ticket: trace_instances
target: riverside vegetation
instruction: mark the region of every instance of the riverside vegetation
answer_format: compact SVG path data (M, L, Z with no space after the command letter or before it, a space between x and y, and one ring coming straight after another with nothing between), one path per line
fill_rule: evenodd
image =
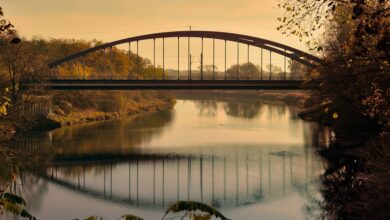
M319 150L321 155L328 161L328 168L323 175L323 196L326 201L322 205L324 211L323 218L330 219L389 219L390 211L388 207L390 196L390 151L389 147L390 133L390 35L389 31L390 13L389 1L380 0L363 0L359 1L351 0L324 0L320 1L306 0L293 0L291 1L282 1L279 6L285 9L286 13L284 17L279 18L281 25L277 28L287 35L293 35L307 41L307 45L324 58L324 64L316 67L311 73L311 79L318 83L319 90L311 92L310 100L314 106L301 114L304 119L315 121L332 127L334 132L333 139L328 148Z

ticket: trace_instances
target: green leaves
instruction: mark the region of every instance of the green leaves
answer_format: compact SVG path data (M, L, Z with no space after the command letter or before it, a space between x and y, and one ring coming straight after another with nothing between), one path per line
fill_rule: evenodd
M7 34L11 34L15 33L15 30L12 28L14 27L10 22L5 19L3 19L4 14L2 9L0 6L0 34L6 33Z
M29 213L29 212L24 209L23 209L20 214L21 217L28 218L30 220L36 220L36 218Z
M164 217L171 212L173 213L182 212L186 212L185 215L180 218L180 219L184 219L186 216L194 220L209 220L213 216L222 220L230 220L227 218L221 213L217 210L212 207L205 204L199 202L187 201L179 201L171 206L166 210L165 214L162 218L162 219L166 218ZM126 220L143 220L143 218L134 215L128 214L121 216L121 219ZM84 219L85 220L101 220L105 219L103 217L95 216L91 216ZM73 219L76 220L80 220L78 219Z
M128 214L126 215L124 215L122 216L123 220L143 220L143 218L136 216Z
M103 217L95 216L90 216L84 219L85 220L103 220ZM81 220L79 219L72 219L75 220Z
M27 218L30 220L36 220L36 218L30 214L27 210L24 209L24 206L26 206L26 203L24 199L20 197L10 193L1 193L0 196L0 207L4 207L4 209L10 212L25 218Z
M145 220L142 218L134 215L128 214L124 215L120 218L123 220ZM85 220L104 220L105 218L97 216L90 216L84 219ZM73 219L76 220L80 220L78 219Z
M8 112L8 108L11 106L10 101L11 103L11 99L8 96L9 90L10 89L6 88L2 91L1 92L3 93L0 93L0 117L4 117L6 116Z
M323 0L319 1L313 0L282 0L282 3L277 6L284 9L285 13L283 17L278 18L278 21L282 23L282 24L276 28L283 34L288 36L292 35L298 37L301 42L303 38L308 38L309 45L311 44L312 38L316 34L313 34L321 30L327 22L331 20L331 16L336 7L337 0Z
M103 220L103 218L101 217L95 216L91 216L84 219L85 220Z
M14 204L21 205L26 205L26 203L24 199L20 197L10 193L3 193L1 194L0 195L0 200L9 202Z
M193 214L193 212L199 211L204 212L212 216L214 216L223 220L228 220L228 218L223 215L219 211L208 205L199 202L187 201L178 201L178 202L169 207L166 212L164 218L167 214L171 212L174 213L181 212L185 211L185 212Z

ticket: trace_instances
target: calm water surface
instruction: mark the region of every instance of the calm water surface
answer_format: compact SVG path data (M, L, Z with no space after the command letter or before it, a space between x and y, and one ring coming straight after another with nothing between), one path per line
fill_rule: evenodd
M179 200L199 201L214 206L230 219L312 219L316 209L315 201L320 200L319 185L319 178L324 166L319 157L314 152L312 146L317 136L316 125L297 119L298 109L282 105L268 104L236 98L208 100L178 100L173 110L154 113L124 120L98 123L60 129L48 133L35 135L19 142L19 147L44 155L49 166L33 174L27 173L23 175L18 191L27 201L29 210L39 219L66 219L83 218L93 215L101 216L107 219L116 219L124 214L132 214L148 219L161 219L167 207ZM15 219L8 215L2 219Z

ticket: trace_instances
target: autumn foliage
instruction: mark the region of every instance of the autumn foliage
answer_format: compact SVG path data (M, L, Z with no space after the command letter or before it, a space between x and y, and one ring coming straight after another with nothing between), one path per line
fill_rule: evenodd
M286 10L285 16L278 19L282 22L278 28L287 35L295 35L306 42L318 55L323 57L324 63L313 70L312 76L319 84L321 90L313 95L320 97L323 103L332 103L333 109L339 112L341 118L346 120L344 125L360 119L364 122L371 120L383 131L388 130L390 126L390 110L389 106L390 98L390 59L390 35L389 31L390 13L390 7L387 1L379 0L364 0L360 1L350 0L346 1L336 0L324 0L320 1L306 0L295 0L291 1L284 1L279 5Z

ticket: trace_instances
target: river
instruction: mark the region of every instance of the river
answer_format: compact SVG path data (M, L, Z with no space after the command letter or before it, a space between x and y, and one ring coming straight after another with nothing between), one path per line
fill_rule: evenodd
M319 179L324 170L324 163L315 152L315 146L318 138L317 125L300 120L297 116L299 109L282 104L272 104L253 99L214 97L206 96L198 99L178 99L174 109L137 116L124 120L101 122L63 128L49 132L31 135L24 140L20 140L18 146L24 150L43 155L46 166L34 172L26 172L21 176L17 192L27 200L27 209L39 219L82 219L92 215L100 216L106 219L117 219L124 214L130 214L149 219L161 219L169 205L179 200L198 201L215 207L229 219L314 219L319 209L316 204L321 200L321 184ZM15 219L9 214L4 214L0 219Z

